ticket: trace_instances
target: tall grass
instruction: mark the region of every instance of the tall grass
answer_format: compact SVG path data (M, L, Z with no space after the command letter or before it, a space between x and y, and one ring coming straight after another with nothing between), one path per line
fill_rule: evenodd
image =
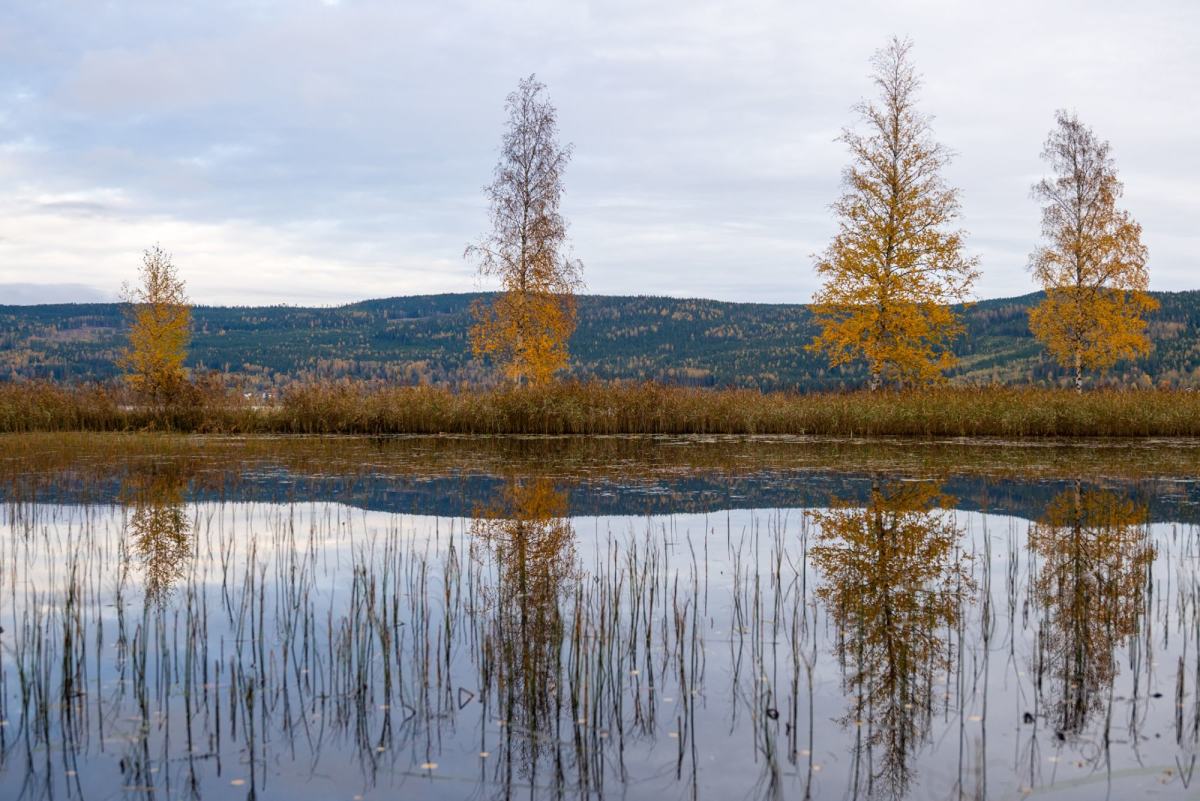
M1081 394L1067 390L1035 388L939 388L906 392L798 394L734 390L710 390L649 384L567 383L550 387L465 390L436 387L371 388L352 384L320 384L291 388L272 406L251 406L238 397L209 397L175 407L149 408L132 402L116 390L12 383L0 385L0 432L173 430L182 432L248 434L514 434L547 435L690 434L951 437L1200 437L1200 393L1178 390L1097 390Z

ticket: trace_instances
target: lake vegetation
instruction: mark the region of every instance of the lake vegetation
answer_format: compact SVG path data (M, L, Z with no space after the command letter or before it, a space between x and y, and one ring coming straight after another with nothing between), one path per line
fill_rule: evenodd
M1043 239L1031 260L1043 292L1029 329L1071 379L1058 387L948 386L979 260L966 251L958 191L941 176L951 157L919 107L910 42L894 39L873 60L878 99L858 105L834 239L818 258L811 338L793 343L863 377L857 391L817 394L635 382L565 381L583 276L559 208L569 158L546 87L531 75L509 96L500 159L488 188L490 227L465 253L502 291L477 298L464 336L492 379L473 385L299 380L271 393L237 391L222 375L188 370L193 309L170 253L147 249L136 284L126 290L129 342L117 356L120 384L9 382L0 384L0 790L3 798L629 798L1091 798L1193 793L1200 742L1200 394L1174 389L1088 388L1085 377L1149 352L1147 252L1137 222L1116 204L1122 192L1107 145L1073 115L1059 114L1044 153L1054 173L1034 187L1043 207Z
M35 434L4 437L1 455L0 790L7 798L92 797L97 790L128 798L543 797L975 798L1190 792L1200 734L1195 561L1200 555L1194 449L1115 445L640 438L272 438Z
M749 390L715 390L654 384L568 383L461 390L439 386L383 387L349 383L312 384L292 387L271 403L261 403L218 389L209 391L190 383L187 396L170 404L150 405L123 387L77 387L31 382L0 384L0 431L166 431L208 433L340 434L438 434L595 435L626 434L772 434L836 436L1005 437L1187 437L1200 435L1200 393L1182 390L1099 389L1080 394L1064 389L991 387L983 388L933 387L918 390L806 394Z

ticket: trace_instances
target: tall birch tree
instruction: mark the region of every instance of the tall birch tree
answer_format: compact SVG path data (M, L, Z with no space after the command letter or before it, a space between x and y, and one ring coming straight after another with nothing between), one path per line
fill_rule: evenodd
M490 207L491 231L466 250L466 257L476 263L480 276L499 278L501 292L489 303L479 302L473 307L474 322L469 335L476 358L489 357L502 366L505 375L514 382L540 384L550 381L568 364L568 343L576 322L575 292L582 286L582 264L568 255L567 224L559 209L563 190L562 176L571 156L571 147L558 144L557 113L546 93L546 87L531 74L507 98L508 121L492 183L485 188Z
M832 206L838 220L838 232L815 266L824 283L814 298L813 311L821 331L809 348L826 353L832 366L865 360L872 390L887 382L901 387L936 381L955 363L949 344L963 328L952 306L966 301L978 275L977 260L964 254L964 232L951 226L960 215L959 191L946 183L941 172L950 160L950 152L933 138L929 117L915 106L921 82L910 61L911 42L895 38L873 57L874 83L880 99L854 107L865 130L845 129L839 139L850 149L852 160L843 175L844 193Z
M1085 370L1105 370L1121 360L1150 352L1144 315L1159 306L1148 293L1147 248L1141 243L1141 226L1116 204L1123 191L1107 141L1102 141L1074 115L1060 110L1042 153L1055 174L1034 184L1033 197L1043 202L1042 231L1045 242L1031 256L1031 270L1047 295L1030 313L1030 328L1061 366L1073 369L1075 390L1082 391Z

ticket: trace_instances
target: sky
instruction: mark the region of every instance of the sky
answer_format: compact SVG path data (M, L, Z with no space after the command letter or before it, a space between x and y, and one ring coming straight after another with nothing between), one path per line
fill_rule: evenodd
M957 154L945 175L961 192L968 251L981 259L978 298L1009 296L1034 290L1027 264L1041 229L1029 186L1046 172L1039 155L1058 108L1073 110L1109 142L1126 189L1123 204L1143 226L1153 290L1200 289L1200 2L937 2L930 0L851 2L662 0L467 2L455 0L230 0L9 2L0 13L0 304L112 299L136 273L142 250L157 243L171 253L196 303L332 305L374 297L485 289L462 250L487 229L486 185L498 156L506 96L523 76L536 72L558 108L561 138L575 146L562 207L591 294L652 294L763 302L808 302L818 283L811 264L836 230L828 206L838 195L847 153L836 137L855 121L851 107L871 94L869 57L893 35L910 38L935 136Z

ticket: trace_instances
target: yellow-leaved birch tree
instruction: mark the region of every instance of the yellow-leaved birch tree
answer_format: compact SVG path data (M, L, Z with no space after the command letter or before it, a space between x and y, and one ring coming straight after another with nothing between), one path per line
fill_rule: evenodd
M128 383L143 400L156 404L170 403L178 399L186 384L187 376L184 365L191 336L191 310L184 282L179 276L169 254L156 245L144 252L137 285L124 285L122 292L130 325L129 344L118 360Z
M1034 198L1043 201L1042 230L1047 243L1032 254L1031 269L1047 295L1030 313L1030 328L1061 366L1073 369L1076 391L1082 391L1084 370L1107 369L1120 360L1149 352L1144 315L1159 306L1148 293L1147 248L1141 243L1141 226L1115 204L1123 192L1108 145L1074 115L1060 110L1042 154L1056 174L1033 185Z
M541 384L549 381L568 364L568 343L576 322L575 292L581 285L581 263L567 254L567 224L560 211L563 172L570 159L571 147L558 144L556 110L546 95L546 87L531 75L507 98L508 123L492 183L484 189L489 200L492 231L466 249L466 257L476 262L480 276L500 278L500 292L491 303L477 302L472 309L475 322L469 332L474 356L494 359L513 382Z
M874 82L880 93L879 102L863 102L856 107L866 132L846 129L840 138L851 150L852 160L842 177L846 192L831 206L838 219L838 232L815 266L824 283L814 297L813 312L820 331L809 349L826 353L833 366L865 360L872 390L887 382L903 387L936 381L955 363L949 345L963 327L951 306L967 301L977 275L977 259L964 255L964 232L950 227L961 213L957 189L948 186L940 173L950 159L950 152L933 138L929 118L914 105L921 82L910 61L911 42L895 38L873 57Z

